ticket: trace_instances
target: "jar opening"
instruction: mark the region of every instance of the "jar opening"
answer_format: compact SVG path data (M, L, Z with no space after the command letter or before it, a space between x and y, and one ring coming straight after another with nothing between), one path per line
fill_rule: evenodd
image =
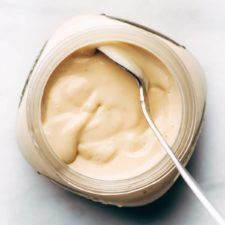
M30 107L27 108L27 112L30 130L38 146L38 150L43 159L48 162L59 177L76 187L84 188L93 192L113 193L120 192L129 192L157 182L163 177L170 173L173 168L173 165L167 156L163 158L157 167L143 173L137 176L128 179L108 181L102 180L98 180L79 174L70 168L58 158L52 150L47 141L42 128L41 115L41 102L45 86L50 76L59 63L76 50L86 46L100 43L115 42L119 42L126 43L140 47L148 51L159 59L168 69L176 82L180 92L182 107L182 112L181 125L176 139L173 146L176 155L181 159L185 156L186 151L191 143L190 140L194 127L193 126L195 111L194 99L187 71L182 63L173 51L161 40L157 39L154 35L148 34L138 29L134 30L124 26L110 27L109 26L96 29L91 29L79 35L69 37L63 42L51 49L40 61L34 70L28 95L28 99ZM91 37L95 36L95 41Z

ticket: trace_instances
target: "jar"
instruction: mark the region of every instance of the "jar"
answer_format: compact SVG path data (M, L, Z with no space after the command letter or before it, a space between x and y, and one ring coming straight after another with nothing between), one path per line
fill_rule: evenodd
M164 194L173 184L179 175L177 170L167 155L163 158L157 166L152 169L132 178L121 180L108 181L95 179L80 174L70 168L59 159L51 149L47 141L43 131L41 119L41 102L44 89L47 82L51 74L60 62L73 52L88 45L104 42L118 41L128 43L142 48L150 52L161 60L169 70L177 84L179 89L182 103L182 118L180 130L172 149L181 162L186 165L192 154L202 126L205 104L205 85L202 71L198 63L185 47L158 32L134 23L105 15L86 15L77 17L69 21L60 27L46 43L36 61L28 77L22 93L18 111L17 130L18 142L21 148L23 154L27 160L38 173L44 175L52 181L66 189L87 198L107 204L111 204L119 206L137 206L146 204L155 200Z

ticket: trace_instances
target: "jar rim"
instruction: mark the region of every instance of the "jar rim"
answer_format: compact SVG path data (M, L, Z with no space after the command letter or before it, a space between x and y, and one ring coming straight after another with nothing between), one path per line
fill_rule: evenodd
M116 41L128 43L142 48L150 52L160 60L168 69L174 77L177 83L178 81L175 75L180 71L187 76L182 76L187 79L186 82L188 83L192 82L188 79L188 73L183 63L172 49L164 42L154 35L128 25L120 24L121 25L102 26L89 29L81 33L72 35L50 50L40 61L34 69L33 74L30 81L31 85L29 86L27 98L27 116L28 126L34 141L39 144L35 145L42 158L51 164L51 168L58 174L56 175L65 181L65 182L78 188L82 188L91 192L105 193L128 192L136 190L145 186L149 186L159 181L165 176L166 176L174 169L174 165L166 155L156 167L158 168L154 175L150 176L149 172L152 172L152 169L145 172L135 177L122 180L104 180L94 179L78 173L70 168L59 159L53 152L47 142L45 136L42 131L41 124L41 115L40 111L41 105L41 101L45 85L51 74L60 62L73 52L81 48L91 44ZM194 118L195 112L194 96L191 85L184 87L178 85L182 99L182 111L181 126L185 127L185 113ZM180 132L179 132L173 146L178 157L178 158L182 160L191 142L191 135L194 129L194 119L189 120L189 125L191 125L186 134L183 152L182 150L178 155L177 150L185 137L181 137ZM184 88L189 88L189 101L188 114L184 103L185 97L181 90L184 91ZM98 36L98 41L93 41L93 33ZM174 71L174 63L178 67ZM73 44L80 41L80 44ZM159 164L162 164L160 169ZM146 39L144 44L144 38Z

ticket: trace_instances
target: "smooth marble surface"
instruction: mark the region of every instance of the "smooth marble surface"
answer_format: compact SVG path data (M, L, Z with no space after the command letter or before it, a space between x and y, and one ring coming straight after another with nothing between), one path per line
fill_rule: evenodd
M202 188L215 205L225 216L225 87L225 15L224 10L225 4L223 0L195 0L172 0L168 1L158 0L110 0L106 1L88 0L84 1L69 0L65 1L61 0L0 0L0 114L0 144L1 148L0 167L0 225L37 225L41 224L56 225L86 224L99 225L134 225L141 224L206 225L215 224L180 178L175 185L164 197L152 204L138 208L118 208L94 203L67 192L61 189L36 173L22 157L16 144L15 127L16 112L21 89L32 64L42 45L59 24L69 18L81 13L105 13L122 17L139 22L165 33L186 46L199 60L205 71L208 89L207 103L204 129L188 168L200 184Z

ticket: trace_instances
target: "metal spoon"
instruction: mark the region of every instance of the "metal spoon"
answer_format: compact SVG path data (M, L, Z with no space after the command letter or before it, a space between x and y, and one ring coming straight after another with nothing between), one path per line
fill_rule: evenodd
M147 82L145 82L142 72L136 64L129 58L128 58L119 52L118 49L113 46L109 46L105 45L105 46L98 47L98 50L112 60L117 64L128 72L137 82L139 89L140 101L142 110L146 120L154 133L158 140L166 151L175 165L181 175L187 184L196 196L211 215L217 222L217 223L221 225L225 225L225 220L213 206L206 197L197 183L191 175L179 161L176 157L172 150L165 140L155 124L151 118L150 114L148 101L147 96L147 88L146 86Z

